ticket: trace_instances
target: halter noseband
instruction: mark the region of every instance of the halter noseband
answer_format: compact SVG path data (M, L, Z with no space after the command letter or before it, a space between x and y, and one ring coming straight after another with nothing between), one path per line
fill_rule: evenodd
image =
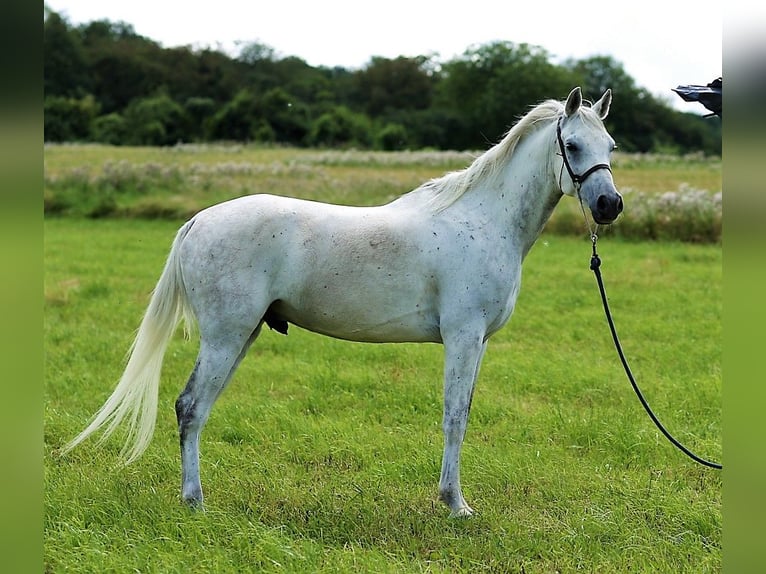
M560 154L563 160L563 164L566 168L569 175L578 193L581 185L592 173L601 169L607 169L611 174L611 168L608 164L604 163L597 164L593 166L580 175L575 174L569 162L566 152L561 133L561 127L563 116L558 119L557 126L557 138ZM561 188L560 181L559 184Z

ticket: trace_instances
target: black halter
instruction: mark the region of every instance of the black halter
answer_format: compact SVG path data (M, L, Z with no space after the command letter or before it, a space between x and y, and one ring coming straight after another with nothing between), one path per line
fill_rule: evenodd
M568 173L574 184L575 188L579 191L580 187L587 177L596 171L602 169L607 169L611 174L611 167L605 163L596 164L580 175L575 174L569 162L561 134L561 124L563 119L562 115L557 122L557 139L564 166L566 167Z

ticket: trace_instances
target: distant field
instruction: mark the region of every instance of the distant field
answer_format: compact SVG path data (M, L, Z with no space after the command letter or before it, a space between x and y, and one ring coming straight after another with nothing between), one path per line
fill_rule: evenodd
M187 145L168 148L129 148L94 145L50 145L45 147L45 210L47 215L181 220L214 203L251 193L271 193L344 204L373 205L388 202L431 178L466 167L479 152L388 152L330 151L229 145ZM720 157L618 154L612 159L615 182L625 196L626 209L623 217L606 233L633 239L672 239L697 242L720 242L722 226L722 178ZM549 231L569 235L582 233L584 225L576 202L565 197L549 224Z
M177 336L170 344L164 367L157 433L146 455L127 469L116 467L119 437L98 448L90 441L62 459L57 450L80 430L111 391L180 219L185 213L235 194L261 190L350 203L380 203L446 170L464 167L464 153L411 163L408 156L236 148L160 150L67 146L46 148L46 202L54 201L79 170L85 190L108 189L90 181L112 174L117 208L108 220L79 217L77 209L45 220L45 525L45 572L648 572L720 572L722 473L700 467L673 449L645 417L625 378L610 340L592 273L588 269L590 246L587 238L545 233L529 255L515 317L491 340L476 392L464 450L463 479L466 497L479 514L469 521L451 521L436 497L441 451L441 347L437 345L366 345L337 341L292 328L287 337L265 330L214 409L202 438L202 477L209 511L191 514L179 502L180 465L173 403L192 367L198 346ZM610 302L625 350L648 399L670 430L702 456L721 460L722 251L720 243L693 244L674 241L630 241L607 235L599 244ZM614 175L620 186L658 195L683 185L720 192L720 164L708 161L617 157ZM161 220L150 221L146 212L153 201Z

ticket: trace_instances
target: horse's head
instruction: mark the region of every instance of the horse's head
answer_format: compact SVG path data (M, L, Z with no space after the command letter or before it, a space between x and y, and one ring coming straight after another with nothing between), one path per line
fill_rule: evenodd
M564 112L557 122L557 151L561 158L561 165L557 172L557 178L563 193L575 197L587 204L596 223L611 224L623 210L623 201L614 184L609 162L611 152L616 148L615 143L604 127L603 120L608 114L611 101L611 90L607 90L599 100L591 106L584 106L581 91L578 86L569 94L564 107Z

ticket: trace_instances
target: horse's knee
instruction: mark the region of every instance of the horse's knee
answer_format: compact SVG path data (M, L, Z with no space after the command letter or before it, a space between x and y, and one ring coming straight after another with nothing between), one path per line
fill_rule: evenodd
M175 411L180 432L182 432L194 415L194 405L193 388L195 384L199 367L199 361L197 361L184 389L178 397L175 403Z
M187 426L188 422L193 416L193 404L194 402L189 392L185 391L180 394L175 403L175 411L179 428L179 430Z

